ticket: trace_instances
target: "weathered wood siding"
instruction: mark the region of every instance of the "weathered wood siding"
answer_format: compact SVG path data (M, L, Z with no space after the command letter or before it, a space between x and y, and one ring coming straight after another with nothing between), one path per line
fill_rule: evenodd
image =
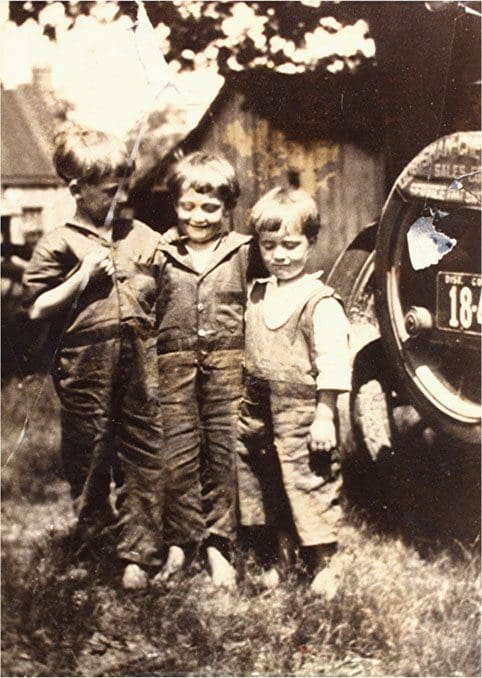
M290 140L284 132L273 128L269 121L246 109L243 93L233 92L215 112L210 123L205 125L194 141L194 147L224 153L236 168L242 191L233 219L235 230L248 231L249 210L259 197L275 186L288 184L288 172L298 173L300 186L317 199L322 219L322 230L313 253L311 269L322 268L328 272L336 257L363 227L378 216L385 197L385 178L383 153L379 151L370 152L352 143L335 143L327 139L312 139L305 143Z

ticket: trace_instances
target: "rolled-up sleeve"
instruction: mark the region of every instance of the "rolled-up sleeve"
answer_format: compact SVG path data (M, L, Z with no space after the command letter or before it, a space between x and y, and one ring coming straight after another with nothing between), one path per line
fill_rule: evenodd
M24 293L23 298L23 305L28 307L43 293L61 284L66 278L66 268L68 249L64 238L56 231L52 231L41 238L34 251L23 276Z
M314 353L314 361L317 372L316 379L317 390L349 391L351 387L351 374L349 344L349 324L341 304L335 298L327 298L321 300L317 305L313 313Z

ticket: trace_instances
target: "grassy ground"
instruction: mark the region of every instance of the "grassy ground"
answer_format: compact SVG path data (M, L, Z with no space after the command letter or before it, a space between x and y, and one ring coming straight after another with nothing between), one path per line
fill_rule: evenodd
M2 386L1 412L2 416L2 496L4 501L9 499L16 500L27 499L32 502L48 500L51 495L53 485L61 476L58 450L60 442L59 418L57 402L50 376L46 375L41 376L35 375L21 380L14 378Z
M237 553L240 577L236 594L214 590L200 563L195 563L175 587L132 594L119 590L120 573L108 543L97 560L78 561L70 537L73 521L66 484L59 480L57 455L58 431L49 382L35 403L40 386L37 378L19 388L13 381L4 388L4 463L3 540L3 629L2 676L156 676L192 675L473 676L480 675L479 558L462 547L426 553L423 559L417 550L396 537L379 534L355 520L348 520L342 535L343 580L336 598L328 605L309 594L301 567L275 591L263 591L260 585L261 570L250 551ZM26 412L30 414L30 427L18 443Z

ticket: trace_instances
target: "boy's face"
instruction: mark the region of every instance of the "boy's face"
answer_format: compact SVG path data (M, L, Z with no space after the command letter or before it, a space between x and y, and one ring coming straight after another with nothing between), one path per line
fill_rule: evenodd
M113 174L96 183L81 182L77 182L75 187L74 194L76 199L79 212L90 220L97 226L101 226L105 224L108 213L115 201L113 212L113 217L117 217L127 202L128 198L129 183L129 179L121 179Z
M270 274L275 276L280 281L285 281L292 280L300 276L304 271L308 258L311 245L306 236L294 229L289 229L283 226L280 230L273 232L262 231L259 235L259 246L261 255L264 263Z
M187 236L189 241L196 243L206 243L212 240L219 235L223 227L223 220L225 213L223 202L212 192L204 193L197 192L193 187L186 188L181 190L177 204L178 226L180 231Z

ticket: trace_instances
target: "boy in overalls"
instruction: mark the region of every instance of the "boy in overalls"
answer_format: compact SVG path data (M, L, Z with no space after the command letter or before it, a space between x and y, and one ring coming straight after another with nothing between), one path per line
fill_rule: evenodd
M159 236L144 223L119 218L119 212L126 202L130 170L127 149L123 143L101 132L73 129L57 137L54 160L58 174L66 181L76 201L76 214L70 222L47 233L39 242L25 272L26 301L31 319L49 319L54 325L58 339L53 378L61 405L62 459L78 519L78 532L83 543L90 543L114 518L109 497L112 468L116 466L121 482L118 500L119 556L125 563L123 585L127 588L143 588L148 583L145 568L160 565L159 553L162 515L163 448L154 329L157 294L157 271L155 259Z
M234 453L237 415L242 386L242 366L244 351L244 317L247 274L251 237L229 230L228 219L239 195L239 186L232 166L221 156L199 152L187 156L175 166L168 183L176 205L179 225L164 235L169 244L161 244L161 268L160 323L158 343L161 398L168 462L168 479L166 485L165 537L169 547L167 561L156 580L165 581L181 570L200 546L204 547L209 571L215 585L234 587L235 572L230 562L230 548L235 526L235 472Z
M289 560L293 540L297 541L316 570L311 587L316 592L331 597L335 591L335 574L327 565L336 548L341 511L339 503L341 485L340 466L335 453L337 444L336 417L337 394L350 389L348 325L343 309L332 290L320 281L320 272L311 275L305 272L308 256L319 229L319 219L315 202L302 190L275 188L258 201L252 211L251 223L256 232L261 256L271 277L255 280L249 292L246 316L246 380L241 409L237 450L240 520L247 527L270 525L277 531L280 551ZM277 570L271 570L271 583L278 583Z

